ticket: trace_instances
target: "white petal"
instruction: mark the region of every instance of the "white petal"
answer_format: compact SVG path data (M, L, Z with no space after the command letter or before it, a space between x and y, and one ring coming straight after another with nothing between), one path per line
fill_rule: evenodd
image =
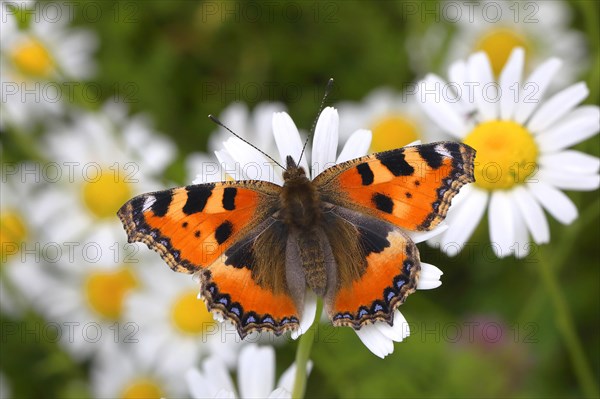
M515 234L515 243L511 246L512 253L517 259L521 259L526 257L529 254L531 246L532 245L529 238L529 233L525 222L517 205L514 200L512 204L514 209L513 214L513 219Z
M446 222L450 227L443 236L441 243L441 249L449 255L454 256L460 251L455 252L456 248L462 249L483 217L488 201L489 195L487 191L476 189L472 189L469 196L465 198L457 207L453 207L452 212L447 217Z
M500 118L504 120L508 120L512 119L514 112L518 103L519 92L515 93L515 87L519 87L524 64L524 52L522 48L515 48L512 52L501 73L499 78L501 91L500 108Z
M214 398L217 399L236 399L236 396L234 392L229 390L224 389L220 389L215 395Z
M566 150L561 152L550 154L544 154L538 159L539 164L545 168L550 169L557 170L579 174L596 174L600 169L600 159L582 152L573 150Z
M277 386L278 388L282 388L290 392L293 390L293 386L295 381L296 371L296 365L294 362L288 369L284 371L279 380ZM313 365L312 361L309 360L306 365L306 374L309 375L312 369Z
M374 324L373 324L363 326L360 330L355 330L356 334L366 347L374 354L382 359L394 351L393 341L384 335Z
M197 372L188 377L188 384L191 388L191 383L194 383L195 389L200 394L199 398L211 397L215 397L218 391L225 390L234 391L233 382L230 377L225 364L222 359L216 356L211 356L202 363L202 372Z
M580 82L565 89L556 94L544 103L534 114L531 119L527 124L527 128L534 133L540 132L549 127L555 122L572 110L588 96L589 90L584 82Z
M362 130L358 130L351 135L346 142L337 160L338 164L346 161L361 157L367 154L371 143L372 138L372 134L370 130L360 129Z
M388 323L380 322L374 324L377 328L384 336L393 341L397 342L401 342L410 335L410 327L402 313L397 309L394 312L393 320L393 324L391 327Z
M295 340L301 335L305 333L311 327L318 315L316 315L317 305L317 297L312 290L308 289L306 292L305 297L304 308L300 320L300 324L298 329L291 332L291 338Z
M239 165L233 158L228 151L224 150L218 150L214 152L214 153L223 169L222 173L229 176L235 180L243 180L241 173L241 169ZM199 181L202 182L202 180Z
M503 191L494 191L491 196L488 214L489 219L490 239L492 248L497 257L501 258L509 255L513 251L509 248L515 243L513 215L513 208L510 202L510 199L507 193Z
M524 186L517 186L511 193L524 220L527 227L536 243L541 244L548 243L550 239L550 232L548 223L543 211L539 204Z
M189 392L194 399L201 399L209 397L209 392L207 388L204 376L195 368L194 368L187 371L185 377Z
M457 106L447 101L442 94L444 88L448 87L448 84L436 75L428 75L425 80L421 81L418 85L418 96L419 104L426 114L444 131L458 138L464 137L468 131L468 129L461 115L460 110Z
M227 151L236 163L234 166L235 173L239 173L242 179L247 180L251 180L255 179L269 181L278 184L281 178L277 179L279 171L274 169L272 163L260 152L237 138L233 137L224 142L223 145ZM231 175L230 170L225 170L224 172Z
M338 141L339 117L336 109L327 106L322 112L317 122L313 143L312 154L312 179L322 172L335 164Z
M548 212L556 219L563 224L567 225L572 223L577 218L578 214L577 208L574 204L564 193L550 185L543 182L539 182L535 183L530 183L527 185L530 191Z
M574 110L555 125L536 136L536 140L542 152L548 152L557 151L566 148L583 141L591 137L597 133L600 128L600 109L596 106L581 106Z
M567 190L588 191L596 190L600 185L600 176L596 174L590 175L583 175L567 172L555 170L541 169L537 175L539 180L550 184L558 188Z
M270 395L269 393L268 399L291 399L291 392L283 388L276 388Z
M240 398L266 398L275 386L275 353L273 348L269 346L259 347L253 344L243 347L240 353L238 372L238 382Z
M457 61L452 64L449 69L448 72L449 83L458 85L461 91L460 101L457 102L461 112L465 114L470 113L475 110L475 107L473 99L470 99L468 93L469 87L465 83L468 79L468 75L467 66L464 61Z
M532 73L526 80L522 87L520 92L519 105L515 113L515 121L523 125L540 102L549 86L552 79L562 64L561 59L553 58L545 62L536 69Z
M487 55L483 52L479 52L470 56L467 63L468 67L469 77L472 81L478 84L474 89L474 101L481 116L480 121L486 121L498 118L498 96L497 85L494 79L490 63Z
M427 263L421 262L421 270L419 280L417 285L417 289L421 290L425 290L432 289L439 287L442 283L440 278L443 273L440 269L433 265Z
M415 244L429 240L441 234L446 231L449 227L449 225L443 222L437 226L433 229L429 231L404 231L404 233L408 235Z
M273 114L272 122L273 134L280 156L281 163L285 168L286 164L286 158L290 154L297 164L304 144L297 128L290 116L285 112L278 112ZM308 164L306 158L307 154L303 154L300 166L301 166L309 173Z

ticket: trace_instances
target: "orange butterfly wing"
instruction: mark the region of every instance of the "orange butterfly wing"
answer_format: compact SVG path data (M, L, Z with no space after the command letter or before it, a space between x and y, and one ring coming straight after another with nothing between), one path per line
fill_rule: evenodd
M159 253L172 269L186 273L193 273L212 264L228 247L275 211L280 187L267 182L257 181L246 181L242 182L226 182L195 185L139 195L122 206L118 213L128 235L130 242L144 242L152 249Z
M338 205L384 219L397 226L410 230L430 230L439 224L445 217L451 201L463 185L474 181L473 166L475 151L467 145L451 142L439 142L416 146L411 146L367 156L339 164L318 175L314 181L319 188L323 201Z
M325 216L327 223L325 229L335 257L339 274L343 276L344 268L354 267L358 264L362 272L352 281L341 284L332 298L326 298L326 309L335 326L344 325L358 329L364 324L376 321L392 322L393 310L405 301L408 296L415 291L421 269L418 249L402 230L385 221L344 208L334 206ZM352 265L340 255L349 250L349 240L340 240L335 237L339 232L339 223L347 223L352 225L354 230L353 236L358 240L360 250L358 256L350 261Z
M286 235L272 229L280 224L271 217L279 209L279 196L281 187L264 181L240 181L194 185L140 195L125 203L118 213L131 242L138 241L143 242L160 254L173 270L185 273L201 273L201 292L209 310L218 312L235 322L241 337L255 329L268 329L278 334L298 326L299 312L296 304L285 287L280 284L276 293L272 288L273 282L255 282L256 257L265 256L255 245L258 237L264 235L280 240L270 246L280 245L285 253ZM272 263L280 273L285 273L285 255Z
M417 287L421 268L418 248L400 228L411 230L430 230L439 224L445 217L451 201L462 185L474 181L473 166L475 151L467 145L448 142L439 142L378 153L342 163L326 170L315 179L322 201L333 205L329 225L334 226L341 220L354 226L359 245L360 259L355 260L364 263L364 269L358 278L340 287L327 304L328 312L335 325L346 325L359 329L362 325L376 321L392 322L393 312ZM348 250L348 245L335 239L336 232L326 228L333 252L338 254ZM341 273L354 266L346 260L337 262Z

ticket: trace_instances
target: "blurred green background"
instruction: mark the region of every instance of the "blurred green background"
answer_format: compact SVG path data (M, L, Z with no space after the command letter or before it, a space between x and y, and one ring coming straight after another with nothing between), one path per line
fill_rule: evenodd
M77 14L74 24L95 31L101 44L96 54L98 73L93 80L107 100L117 93L128 102L133 113L141 111L151 114L157 128L176 143L180 155L163 176L165 181L186 184L184 160L188 153L206 150L208 136L216 127L205 117L210 113L217 115L236 99L252 106L263 101L282 101L297 125L306 128L312 124L327 80L332 76L336 83L329 101L360 100L374 88L386 86L400 91L409 83L425 75L409 68L408 36L422 35L436 19L406 14L406 2L317 1L271 2L269 6L250 3L267 15L258 18L221 14L224 9L243 10L249 3L224 2L156 1L93 2L101 11L101 17L94 21ZM556 276L568 307L597 385L600 378L600 282L599 253L600 231L598 193L568 193L580 210L580 217L567 228L551 219L552 244L538 247L524 260L498 259L483 248L488 241L487 224L482 222L472 240L476 247L452 259L425 244L420 244L421 258L445 271L442 288L410 297L402 311L413 328L410 339L395 346L395 353L384 360L377 359L360 343L352 331L322 325L311 356L315 365L308 383L307 397L582 397L583 391L560 330L566 321L556 317L554 300L546 288L540 268L550 268ZM86 383L92 364L75 362L55 344L44 342L22 342L10 335L1 341L0 369L8 378L14 397L75 397L90 395ZM582 31L587 37L590 66L579 78L587 82L592 92L585 103L598 104L599 60L598 3L594 1L569 1L573 16L571 26ZM2 135L3 162L15 162L31 158L26 149L13 135ZM277 349L278 373L285 369L294 359L296 344L291 342ZM600 142L598 136L576 147L598 157ZM485 340L496 330L483 332L472 323L502 327L502 338ZM40 318L31 311L22 321L0 314L0 323L13 322L36 323ZM444 74L443 51L434 57L433 72ZM92 110L103 102L88 102L80 92L75 102ZM450 31L449 40L455 27L442 21Z

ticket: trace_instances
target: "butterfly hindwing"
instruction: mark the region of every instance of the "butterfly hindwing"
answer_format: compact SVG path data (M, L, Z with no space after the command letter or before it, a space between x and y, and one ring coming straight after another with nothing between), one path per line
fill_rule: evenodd
M406 229L423 231L432 229L444 219L453 197L464 184L474 181L473 164L475 150L464 144L449 142L439 142L416 146L411 146L375 154L345 162L328 169L316 177L315 182L324 202L328 202L384 219L395 225Z
M286 255L288 236L287 227L280 221L270 217L236 242L221 255L207 269L201 272L201 293L209 309L224 316L235 324L239 334L243 338L250 332L256 330L269 330L278 335L285 331L297 328L300 315L299 309L304 299L304 281L300 282L302 290L299 298L295 289L289 290L286 278Z
M324 213L326 222L324 227L338 266L339 283L333 298L326 298L326 304L329 315L335 326L345 325L358 329L362 326L377 321L392 321L394 311L416 288L420 271L419 253L414 243L397 227L385 221L351 210L337 206L330 206L328 211Z
M262 222L277 209L280 187L270 183L261 181L239 181L193 185L145 194L135 197L122 206L118 214L126 230L130 242L141 241L159 253L172 269L186 273L193 273L212 264L225 250L250 230Z

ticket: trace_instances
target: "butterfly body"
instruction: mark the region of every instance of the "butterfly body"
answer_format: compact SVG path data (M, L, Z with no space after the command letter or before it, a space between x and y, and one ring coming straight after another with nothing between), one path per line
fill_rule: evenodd
M281 192L281 216L286 226L290 239L288 245L290 252L286 258L291 267L296 267L298 263L301 264L305 282L317 295L324 296L328 286L335 285L335 281L328 282L327 264L324 252L330 252L322 228L322 206L318 192L312 182L307 178L305 170L297 165L290 155L286 161L286 169L283 174L284 182ZM291 278L287 285L298 284L302 285L302 282ZM292 276L299 275L296 271L291 271ZM292 256L297 256L298 260L293 260Z
M357 328L375 321L393 322L393 312L416 288L421 270L418 249L406 234L406 230L430 230L444 218L452 198L463 184L473 181L474 149L462 144L440 142L379 153L346 162L327 169L313 180L309 179L304 169L298 166L291 156L287 157L283 186L256 180L195 185L142 195L127 202L118 212L131 241L142 241L160 254L175 271L200 274L202 295L209 309L233 321L242 337L251 331L264 329L279 333L298 328L308 288L322 297L333 325Z

